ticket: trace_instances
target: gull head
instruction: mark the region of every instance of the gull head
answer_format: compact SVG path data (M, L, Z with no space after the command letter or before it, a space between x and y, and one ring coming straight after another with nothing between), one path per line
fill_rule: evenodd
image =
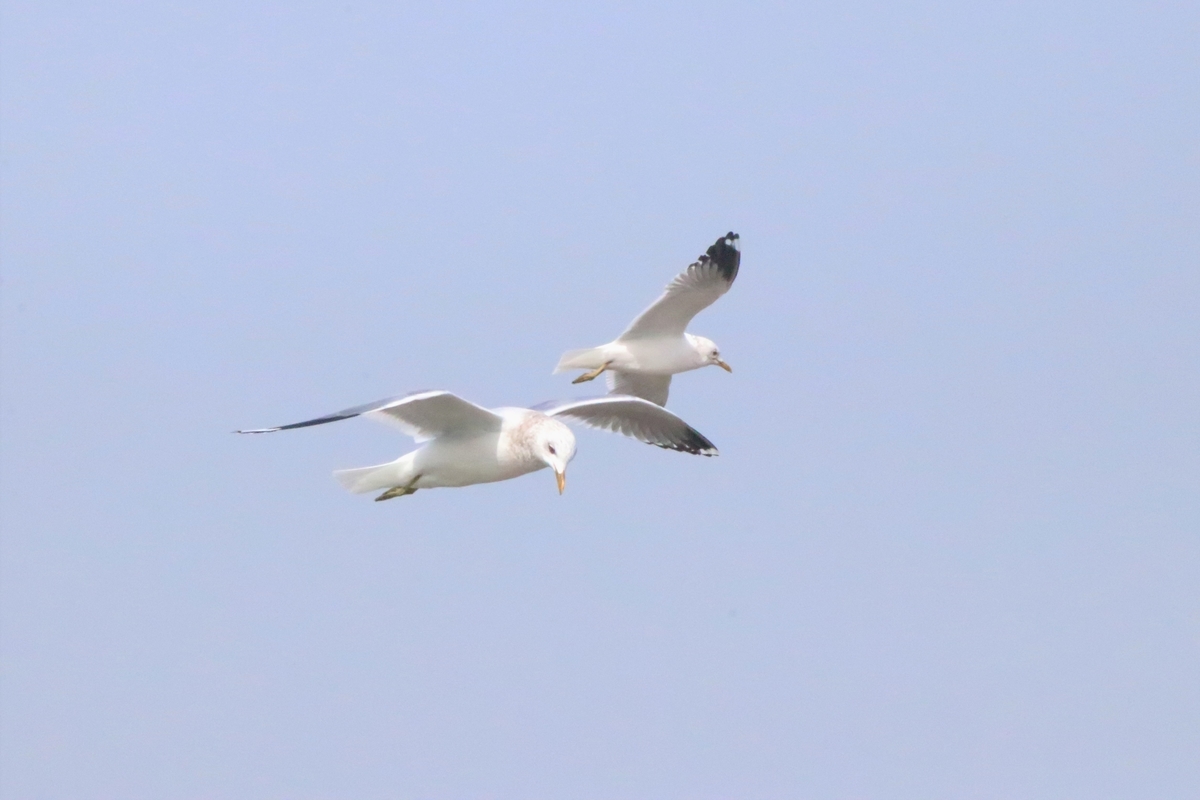
M537 428L533 444L534 454L555 472L559 493L563 493L565 486L565 475L567 464L575 457L576 447L576 440L571 430L563 423L551 418L545 418Z
M703 366L713 365L718 366L728 372L732 373L732 367L721 359L719 349L715 342L704 337L688 334L690 340L701 360Z

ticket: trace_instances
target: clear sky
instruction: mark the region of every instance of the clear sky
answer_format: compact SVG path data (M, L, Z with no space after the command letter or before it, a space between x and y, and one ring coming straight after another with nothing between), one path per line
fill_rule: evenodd
M2 346L0 652L0 795L7 798L592 798L1167 799L1200 797L1200 12L1195 2L654 3L4 2L0 14ZM690 328L717 341L735 374L709 369L676 378L670 405L721 447L719 459L686 456L585 430L562 498L551 473L380 503L343 493L329 472L394 459L412 442L362 419L267 437L235 437L233 428L284 423L414 389L443 388L493 407L587 394L550 372L562 350L608 341L683 267L728 229L742 234L742 270L734 289Z

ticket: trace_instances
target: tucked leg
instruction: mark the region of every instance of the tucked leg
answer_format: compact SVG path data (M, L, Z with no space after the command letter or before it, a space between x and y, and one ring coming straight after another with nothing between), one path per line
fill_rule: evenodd
M577 384L593 380L609 368L612 362L606 362L600 367L590 372L583 374L572 381L572 384Z
M407 485L400 487L394 487L385 491L374 500L377 502L413 494L417 491L415 485L422 475L418 474Z

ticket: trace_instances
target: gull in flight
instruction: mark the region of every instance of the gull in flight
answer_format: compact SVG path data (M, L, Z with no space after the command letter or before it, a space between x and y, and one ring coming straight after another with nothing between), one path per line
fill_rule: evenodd
M713 303L730 288L738 273L740 261L739 235L731 231L718 240L698 259L668 285L663 295L649 307L614 341L597 347L568 351L560 359L554 373L575 369L589 370L574 380L575 384L592 380L607 371L610 391L615 394L641 397L661 406L666 404L672 375L710 365L732 372L731 367L721 359L717 345L708 338L686 333L686 328L694 316Z
M511 479L549 466L554 471L560 495L564 491L566 467L576 453L575 435L560 419L568 419L590 427L611 430L655 446L698 455L715 456L718 452L711 442L673 413L641 398L610 395L595 398L545 403L534 409L505 407L487 410L446 391L425 391L358 406L310 420L277 427L237 431L246 434L268 433L329 423L361 415L399 427L423 446L387 464L337 471L333 475L351 493L383 492L374 499L380 501L412 494L419 489L463 486Z

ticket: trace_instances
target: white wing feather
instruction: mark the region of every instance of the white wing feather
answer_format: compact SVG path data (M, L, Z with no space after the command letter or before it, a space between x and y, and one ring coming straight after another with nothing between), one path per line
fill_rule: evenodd
M707 456L718 455L717 448L705 437L672 412L643 398L617 395L608 395L602 397L545 403L534 408L550 416L566 418L577 421L589 427L613 431L649 444L667 449Z
M616 395L629 395L646 399L660 406L665 406L668 398L671 379L671 375L644 374L610 369L606 374L610 393Z
M706 253L673 280L659 298L630 324L616 341L682 335L695 315L713 303L730 288L737 275L740 263L739 236L731 231L711 246Z
M503 421L500 415L462 399L452 393L444 391L426 391L395 398L390 398L354 407L306 421L271 428L242 430L238 433L266 433L329 423L362 415L398 427L419 442L445 435L471 435L500 430Z

